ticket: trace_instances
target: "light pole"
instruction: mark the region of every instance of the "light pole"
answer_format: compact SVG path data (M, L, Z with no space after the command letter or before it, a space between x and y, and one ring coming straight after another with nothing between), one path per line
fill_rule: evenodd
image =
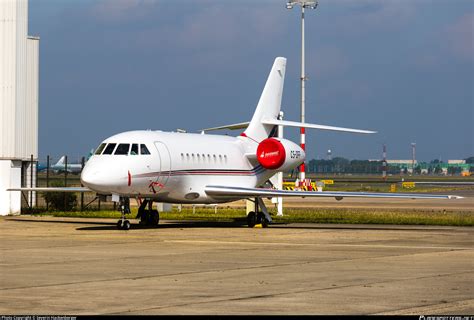
M318 6L318 1L313 1L297 0L295 1L288 1L286 5L286 9L292 9L295 5L299 5L301 8L301 79L301 122L304 123L305 121L305 83L306 79L305 70L305 29L304 24L305 12L305 8L314 9ZM300 130L300 145L303 150L305 150L305 128L301 127ZM300 166L300 175L299 179L303 184L305 181L305 163L303 162Z
M416 174L415 173L414 169L415 169L416 153L416 143L411 143L412 151L412 175Z

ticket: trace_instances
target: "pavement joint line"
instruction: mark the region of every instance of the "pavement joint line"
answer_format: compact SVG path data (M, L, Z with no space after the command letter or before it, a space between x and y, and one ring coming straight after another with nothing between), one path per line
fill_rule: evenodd
M67 248L88 247L86 248L95 247L103 247L103 243L92 243L92 242L87 244L67 245L42 246L38 247L32 247L21 249L23 250L27 250L48 249L63 248ZM109 242L107 242L107 245L122 245L127 244L127 245L147 243L151 243L155 242L159 243L163 243L165 241L162 239L158 239L154 240L149 240L131 241ZM18 249L2 248L0 248L0 251L18 251ZM2 239L2 237L0 237L0 242ZM44 237L40 238L44 239Z
M252 299L271 298L271 297L282 296L292 294L296 294L320 291L329 290L345 289L353 287L368 286L382 284L387 283L409 281L432 278L437 277L444 277L469 273L473 271L467 271L465 272L460 272L426 276L420 277L397 279L393 279L381 281L377 281L369 283L335 286L320 288L300 290L296 290L284 292L280 292L269 294L264 294L239 297L223 299L215 299L210 301L206 301L194 302L172 305L151 307L147 308L141 308L130 310L116 312L110 313L103 313L108 315L117 314L124 314L132 312L148 311L157 309L160 310L167 308L190 306L191 305L199 305L203 304L220 302L231 301L240 301Z
M296 265L307 264L312 262L305 262L295 263L277 264L257 266L244 267L240 268L216 269L204 271L193 271L170 274L156 275L141 276L129 277L125 277L110 279L100 279L94 280L73 282L67 283L51 284L35 286L16 287L4 288L0 288L0 291L9 290L18 290L36 288L50 287L61 286L66 286L70 285L91 283L98 282L109 282L125 280L137 280L155 278L159 278L179 276L197 274L201 274L219 272L223 272L244 270L248 270L264 268L281 267Z
M435 249L460 250L473 250L473 247L457 247L435 246L417 246L389 245L365 244L343 243L300 243L302 244L275 242L259 242L231 241L209 240L163 240L163 242L182 243L212 243L233 244L237 244L264 245L272 245L299 246L320 246L329 247L327 246L336 247L358 247L385 248L422 249Z
M342 246L351 247L349 246L358 247L369 247L392 248L402 248L425 249L441 249L464 250L472 250L472 247L457 247L435 246L416 246L388 245L366 244L342 243L302 243L298 244L287 242L274 242L248 241L235 241L213 240L195 240L173 239L145 239L138 241L131 241L109 242L106 245L122 245L127 244L127 245L157 242L158 243L204 243L231 244L254 245L276 245L280 246L284 245L289 246L328 246L335 247ZM51 249L60 248L95 247L100 247L103 245L99 243L88 243L90 244L66 245L56 245L52 246L30 247L21 250ZM17 249L4 248L0 248L0 251L17 251Z
M25 265L46 265L50 264L54 265L61 264L74 264L80 262L85 262L85 263L101 261L110 261L121 260L149 258L164 257L187 255L189 253L183 252L179 253L173 252L162 256L158 255L147 255L129 256L125 256L106 258L87 259L73 260L69 259L60 261L42 262L25 263L17 264L0 263L0 266L17 267ZM236 249L236 251L250 251L256 249L250 248L244 248L240 249ZM198 252L200 253L208 253L213 251L203 249ZM38 248L34 249L37 250Z
M100 279L94 280L65 283L51 284L35 286L0 288L0 291L9 290L17 290L48 287L65 286L79 284L120 281L125 280L136 280L167 277L188 275L193 274L201 274L219 272L237 271L246 270L258 269L275 268L292 266L312 264L335 263L342 262L342 263L358 261L359 260L365 260L382 259L406 256L420 255L425 254L432 254L433 252L426 253L426 252L396 255L388 255L376 257L363 258L343 259L327 261L305 261L294 263L273 264L271 265L253 266L236 268L218 269L203 271L192 271L173 274L153 275L107 279ZM454 251L450 250L448 251L438 251L435 253L449 253ZM468 273L472 271L467 271L465 272L461 272L460 274Z
M410 253L399 255L391 255L380 257L370 257L364 259L373 259L391 257L400 257L408 255L417 255L437 253L442 253L460 251L469 251L473 249L469 248L460 248L438 247L409 247L368 245L360 245L348 244L348 246L373 247L377 247L403 248L426 249L435 249L435 251L425 252ZM44 265L53 264L57 265L58 263L67 264L81 262L111 261L118 260L122 260L142 258L153 258L157 255L145 255L143 256L133 256L119 257L94 259L84 260L70 260L46 262L32 263L27 264L30 265ZM187 254L187 253L174 253L170 254L166 254L166 256L175 256ZM21 266L25 264L0 264L1 265L12 267L13 266ZM255 249L249 248L244 248L240 249L235 249L241 251L250 251ZM331 260L334 261L343 261L352 260L354 261L359 259L351 259ZM304 245L311 245L320 246L323 244L301 244ZM310 261L307 263L325 263L323 262L314 262ZM199 252L208 252L207 250L203 250ZM177 243L184 242L179 240L178 240ZM175 242L173 241L162 241L165 242ZM339 246L338 244L334 244L333 246ZM442 249L442 251L436 251L436 250ZM254 244L253 242L249 242L250 244ZM332 246L330 244L324 246ZM245 242L237 242L240 243L247 243Z
M471 305L474 306L474 299L463 299L465 300L460 300L444 303L439 303L422 305L408 308L396 309L391 310L373 314L374 315L389 315L396 314L413 315L417 315L425 313L430 314L441 314L444 310L448 309L448 310L454 307L458 308L463 306L467 306Z

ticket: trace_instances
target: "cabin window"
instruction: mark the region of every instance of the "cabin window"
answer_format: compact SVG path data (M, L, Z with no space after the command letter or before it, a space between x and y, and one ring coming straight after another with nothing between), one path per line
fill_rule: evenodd
M140 151L141 155L149 155L150 153L148 149L145 144L140 144Z
M139 144L132 144L131 148L130 155L137 155L139 154L138 145Z
M96 155L100 155L104 149L106 145L106 143L101 143L99 147L96 149L95 154Z
M113 152L116 146L116 143L112 143L108 144L103 153L105 155L111 155Z

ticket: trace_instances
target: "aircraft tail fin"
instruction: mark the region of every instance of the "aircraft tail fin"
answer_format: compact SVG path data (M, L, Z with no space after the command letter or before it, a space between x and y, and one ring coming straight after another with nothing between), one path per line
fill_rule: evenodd
M66 156L62 156L56 164L57 165L64 165L65 157Z
M265 123L261 120L268 119L274 119L276 120L280 113L282 94L283 90L286 66L286 58L282 57L277 57L275 60L267 80L254 114L247 128L244 132L245 136L259 142L269 137L274 125Z

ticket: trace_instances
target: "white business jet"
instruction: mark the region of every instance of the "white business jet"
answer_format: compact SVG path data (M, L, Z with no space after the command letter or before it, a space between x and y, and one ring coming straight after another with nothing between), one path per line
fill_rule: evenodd
M144 199L139 208L138 215L143 223L157 225L159 221L159 213L152 209L152 202L199 204L221 203L244 199L255 199L255 212L250 212L247 218L249 227L259 223L266 225L272 221L262 198L281 197L334 197L339 200L345 197L402 198L426 198L449 199L459 197L446 195L346 192L312 192L279 190L261 187L279 171L287 171L298 167L305 159L305 152L296 144L289 140L275 137L276 126L290 126L364 134L375 133L370 131L279 120L286 65L286 59L278 56L275 60L251 121L212 129L232 128L246 128L238 137L219 135L155 131L149 130L124 132L110 137L103 141L85 166L81 174L81 180L85 188L56 188L57 191L93 191L101 195L112 195L112 200L121 203L122 217L116 225L121 229L130 229L130 222L124 217L129 211L129 197ZM53 188L34 188L34 190L54 191ZM14 190L33 190L28 187Z

